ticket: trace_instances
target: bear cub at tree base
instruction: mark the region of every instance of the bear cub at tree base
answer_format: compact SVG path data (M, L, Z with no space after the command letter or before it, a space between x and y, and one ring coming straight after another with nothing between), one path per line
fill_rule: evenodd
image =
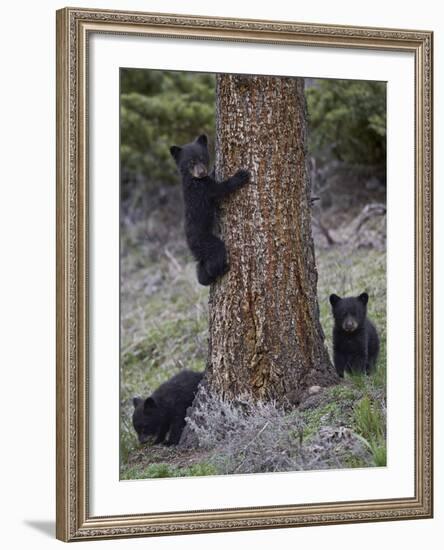
M192 405L199 384L204 373L187 370L183 370L162 384L146 400L135 396L133 403L135 409L133 415L133 425L138 435L139 442L143 444L155 437L154 444L163 443L168 433L170 434L164 445L178 445L184 427L187 408Z
M216 182L213 176L209 174L209 163L208 140L206 135L201 135L193 142L181 147L174 145L169 149L176 163L178 170L182 177L182 182L185 212L185 232L187 243L194 258L197 262L197 275L199 283L203 285L209 285L228 271L227 253L224 242L212 233L218 204L225 197L243 186L248 182L250 175L247 170L238 170L235 175L220 183Z
M363 293L356 297L341 298L335 294L329 295L334 319L333 337L334 365L339 376L344 377L344 371L350 373L364 373L369 374L374 371L379 351L379 338L375 326L367 317L368 293Z

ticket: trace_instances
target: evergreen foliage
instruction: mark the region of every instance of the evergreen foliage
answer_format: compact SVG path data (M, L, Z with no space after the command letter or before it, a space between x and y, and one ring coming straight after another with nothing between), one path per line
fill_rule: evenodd
M386 86L385 82L339 80L333 79L320 79L312 82L306 91L308 109L310 125L310 150L315 156L326 155L330 154L338 160L354 165L372 166L385 169L386 157Z
M138 69L121 69L121 147L122 191L123 201L132 190L132 183L142 180L146 191L177 181L176 169L168 148L173 144L181 144L189 142L191 137L204 133L213 136L215 123L215 75L185 72L161 71Z
M175 167L169 152L170 145L188 143L194 136L206 133L214 146L215 124L215 78L214 74L138 69L121 69L121 162L122 200L124 204L130 199L132 206L137 206L142 196L155 192L178 181ZM311 153L318 161L325 162L333 158L357 166L370 166L385 171L386 148L386 85L382 82L339 80L330 79L316 79L308 81L306 92L310 127L309 144Z

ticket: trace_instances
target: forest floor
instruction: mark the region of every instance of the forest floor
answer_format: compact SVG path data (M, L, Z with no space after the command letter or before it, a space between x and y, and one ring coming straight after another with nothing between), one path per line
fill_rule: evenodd
M146 397L163 382L184 368L201 371L205 368L208 329L207 314L208 289L197 284L194 264L189 255L181 235L181 225L174 223L166 224L154 214L134 224L123 220L121 239L121 378L120 479L130 479L309 469L382 466L386 465L386 256L384 243L374 247L350 239L348 233L351 224L334 229L335 240L341 244L328 245L315 235L320 317L330 355L332 358L332 319L328 297L333 292L341 296L356 295L365 291L370 295L368 314L377 327L381 340L381 349L376 373L369 377L349 376L337 386L322 391L299 410L286 411L269 408L250 409L255 422L236 417L237 412L231 411L233 423L239 422L239 434L230 440L212 439L212 434L203 434L206 444L195 450L185 450L174 447L139 445L131 420L133 410L132 399L135 395ZM266 448L275 450L275 454L258 452ZM370 232L380 220L369 224ZM217 404L213 404L213 413L217 416ZM265 427L274 426L268 435Z

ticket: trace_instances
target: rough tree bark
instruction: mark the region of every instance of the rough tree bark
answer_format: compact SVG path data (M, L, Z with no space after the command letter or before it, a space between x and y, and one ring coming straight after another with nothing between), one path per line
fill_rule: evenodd
M210 289L209 316L209 345L206 384L210 391L229 399L246 393L256 399L297 403L308 387L315 385L327 386L337 380L324 343L324 334L320 324L317 297L317 274L311 230L310 184L306 162L306 111L303 80L295 78L218 75L217 80L217 122L216 173L218 181L224 179L240 168L248 168L252 174L252 182L226 199L221 207L220 226L229 256L230 271ZM201 398L198 392L195 403Z

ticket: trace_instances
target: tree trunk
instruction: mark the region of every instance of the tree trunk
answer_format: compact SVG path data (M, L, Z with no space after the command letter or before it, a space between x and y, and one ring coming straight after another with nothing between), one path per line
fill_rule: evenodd
M225 179L241 167L251 170L251 182L225 200L221 206L220 230L228 252L230 268L228 273L211 287L209 307L209 345L206 384L210 391L228 399L247 394L256 399L297 403L308 387L315 385L325 386L337 382L324 342L317 299L317 274L311 228L310 185L306 163L306 111L303 79L259 76L218 75L217 80L217 123L216 172L218 180Z

